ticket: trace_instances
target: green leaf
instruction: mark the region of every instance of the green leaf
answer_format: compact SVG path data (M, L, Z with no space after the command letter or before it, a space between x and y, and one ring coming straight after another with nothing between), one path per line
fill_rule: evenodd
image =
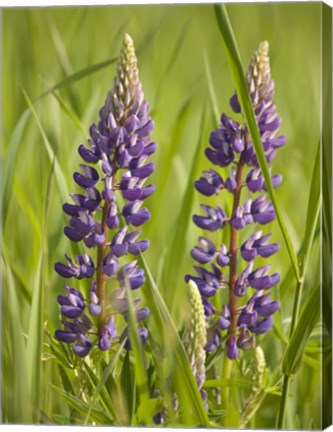
M132 291L129 285L128 281L126 281L126 291L128 300L129 336L133 358L134 367L137 386L139 401L139 410L137 413L137 419L141 425L142 423L148 425L152 423L152 417L150 414L150 407L147 376L146 371L145 359L141 341L138 332L138 327L134 307Z
M26 357L27 364L34 366L28 368L28 374L27 378L28 382L28 389L30 396L35 408L39 408L40 393L41 387L41 358L42 336L42 332L43 328L42 323L42 307L43 303L42 280L42 269L44 252L41 247L38 263L35 272L35 279L32 300L28 334L28 339L26 351ZM35 412L34 420L36 421L39 417L39 413Z
M257 384L259 384L254 381L252 381L244 379L235 379L237 378L230 379L226 379L222 378L220 379L216 379L206 380L203 386L203 388L211 388L228 386L243 387L249 387L254 386Z
M38 100L44 97L57 90L69 85L106 67L114 63L118 60L118 57L114 57L104 61L90 66L86 68L80 70L62 80L47 90L39 96L37 100Z
M8 299L8 307L10 311L10 321L6 323L4 330L7 334L11 344L11 376L7 378L10 388L6 388L6 394L9 399L10 410L7 414L9 422L15 422L18 418L23 423L32 423L32 407L27 378L28 374L26 358L26 351L24 333L21 320L20 309L13 275L8 262L2 257L2 267L5 278L4 290L5 294ZM4 356L10 354L5 352Z
M22 138L30 113L29 111L25 111L22 115L13 132L10 139L6 156L3 163L2 182L2 199L3 221L3 226L5 227L10 199L12 192L12 187L15 170L16 159Z
M190 402L188 407L183 406L182 409L186 411L190 411L192 416L192 421L198 426L211 426L204 406L193 374L189 363L187 355L170 314L164 301L160 294L145 260L141 255L141 258L148 276L150 290L145 283L143 290L151 311L152 317L155 321L164 352L169 356L171 352L175 357L175 362L178 375L178 390L186 393L186 396Z
M82 414L85 415L90 408L91 410L91 414L92 420L97 422L100 424L112 424L112 417L109 416L101 406L97 405L90 404L82 402L80 399L73 395L68 393L62 389L56 386L51 384L51 388L68 403L69 407L70 406Z
M214 7L219 29L221 34L226 55L238 97L246 122L251 138L266 185L275 210L280 227L297 281L301 279L296 255L286 228L275 194L261 140L246 82L237 45L229 19L225 5L216 5Z
M201 146L206 119L207 111L205 102L203 106L197 144L195 153L193 157L192 164L185 193L183 198L183 202L178 215L177 220L175 223L176 228L173 236L170 237L171 241L170 247L168 248L169 254L166 259L164 270L164 278L166 286L175 286L179 279L180 262L182 255L175 254L175 251L180 251L185 247L187 231L191 217L192 206L194 197L195 189L193 186L193 182L197 175L199 168L201 159L200 156L202 151ZM173 295L173 291L169 289L167 292L168 296L166 300L167 305L172 304L170 296Z
M45 147L51 163L54 163L54 170L55 178L57 183L59 195L62 201L62 202L66 202L68 194L68 189L66 179L57 159L55 154L43 128L37 113L30 99L22 86L21 90L28 105L36 121L38 127L42 136Z
M289 341L282 363L282 372L288 376L294 375L298 370L300 366L304 349L313 329L318 321L320 313L320 289L317 285L313 290L311 295L308 299L306 303L298 323Z
M320 181L321 181L320 170L320 142L318 146L317 154L313 171L310 190L308 198L308 202L306 224L305 233L302 246L302 252L300 255L300 263L301 275L303 278L306 273L308 262L312 247L313 241L318 223L320 214L321 204Z

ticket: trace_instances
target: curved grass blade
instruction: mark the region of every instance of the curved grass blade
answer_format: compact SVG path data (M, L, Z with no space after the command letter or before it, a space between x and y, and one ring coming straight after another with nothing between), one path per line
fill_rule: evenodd
M8 422L14 422L18 419L23 423L32 423L32 412L31 399L29 395L28 383L27 378L28 372L25 359L26 351L23 327L21 321L19 304L17 296L14 278L8 262L2 256L2 267L5 278L5 293L8 300L7 308L11 311L11 320L6 323L6 328L2 330L7 333L8 337L11 342L11 350L10 359L12 362L10 370L14 372L7 378L9 387L6 392L9 408L7 414L8 418ZM9 355L9 353L4 352L3 355Z
M92 401L92 404L95 404L96 401L105 384L113 370L116 364L123 349L123 348L125 341L119 346L119 348L118 349L109 362L105 368L101 377L100 380L95 383L96 390L95 390ZM85 425L88 424L91 412L91 409L89 408L86 418L84 422ZM112 411L112 415L116 418L116 415L114 411Z
M148 388L148 383L146 371L144 354L138 332L138 328L134 309L132 292L127 280L126 282L126 290L128 301L129 335L131 346L134 362L135 377L137 385L139 400L139 405L137 413L137 420L140 425L142 420L146 426L153 422L152 416L149 415L150 408L150 404Z
M39 100L53 92L71 84L102 69L114 63L118 60L118 57L114 57L80 70L62 80L41 94L34 102L34 103Z
M35 279L32 297L32 301L28 333L28 338L25 358L28 365L31 365L28 369L27 379L28 391L34 408L33 413L34 423L39 419L39 407L41 379L41 375L42 371L41 364L42 334L42 305L43 301L42 282L42 271L44 252L43 248L41 248L38 263L35 272Z
M232 28L225 5L214 5L218 26L221 34L226 55L239 100L251 138L266 185L275 210L280 227L288 252L297 282L301 279L296 255L294 250L278 205L268 168L257 125L254 114L251 100L249 96L247 86L242 68L241 60Z
M288 376L294 375L298 370L301 364L301 361L304 349L313 329L318 321L320 314L320 287L316 286L311 295L308 299L295 330L290 339L283 359L282 368L283 373Z
M54 163L54 173L58 188L59 195L62 202L66 202L68 194L68 189L66 179L57 159L55 154L49 141L44 130L37 113L29 97L22 86L21 90L26 101L36 121L38 127L42 136L45 147L51 163Z
M164 279L168 286L175 286L178 280L178 277L181 257L173 252L176 251L181 251L184 247L189 222L191 217L191 213L195 190L193 186L193 179L196 178L201 161L200 154L202 150L201 145L207 113L207 105L205 101L203 107L199 131L198 140L195 153L193 157L192 164L185 193L183 199L183 203L179 212L176 223L176 229L173 237L171 237L171 244L169 248L169 253L166 259L164 270ZM166 300L167 305L171 304L171 300L168 296ZM172 290L168 290L168 294L172 295Z
M9 203L12 192L12 187L15 170L16 159L26 124L30 114L29 109L23 113L12 134L10 139L6 156L3 162L2 183L2 200L3 222L3 227L5 227L6 222L7 218L8 210Z
M208 90L210 98L215 121L216 122L216 126L218 126L220 122L220 112L217 101L216 97L216 93L214 89L213 78L212 80L211 70L206 52L204 52L204 62L206 75Z
M211 426L207 413L203 405L202 399L189 363L187 355L183 345L167 307L155 283L145 259L140 255L148 277L150 288L145 283L143 290L153 318L156 324L165 352L170 354L171 347L170 342L172 343L172 352L175 356L176 367L179 372L178 377L180 382L178 387L182 387L187 393L187 396L190 401L190 406L193 420L197 426Z
M88 404L83 402L75 396L66 392L62 389L56 386L51 384L51 388L68 403L68 405L72 407L82 414L85 415L90 407L91 409L91 416L93 421L98 422L98 424L112 424L113 419L108 415L102 407L98 405Z

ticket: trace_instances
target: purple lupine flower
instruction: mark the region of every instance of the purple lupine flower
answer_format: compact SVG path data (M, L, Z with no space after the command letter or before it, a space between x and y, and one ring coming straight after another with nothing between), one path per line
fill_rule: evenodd
M63 204L63 211L70 217L68 226L64 228L64 233L72 242L82 242L91 251L75 256L73 260L65 254L66 263L61 262L55 263L55 269L59 275L65 278L92 279L90 292L86 298L79 290L65 284L66 295L59 295L58 299L65 329L56 330L55 336L59 341L72 344L74 353L81 357L86 356L95 346L103 351L107 350L122 338L128 338L126 331L120 336L115 320L115 314L122 314L126 325L127 317L127 301L125 294L127 285L133 290L141 287L145 280L143 270L139 268L137 261L131 261L131 255L139 255L149 247L149 240L139 239L141 230L131 230L146 223L150 217L150 212L144 206L144 201L156 190L154 185L145 183L154 170L155 164L148 159L155 152L157 145L150 138L154 124L148 113L149 105L145 100L138 74L137 62L132 39L126 34L124 38L124 44L117 67L117 73L104 105L99 112L99 122L90 126L90 138L87 145L81 144L77 150L83 162L73 176L75 183L82 189L82 193L71 194L72 203ZM121 288L113 290L111 304L107 305L105 291L106 285L110 279L116 280ZM149 308L143 307L135 310L137 321L141 323L149 316ZM147 339L147 330L141 326L138 331L143 342ZM118 197L126 201L122 208L119 204ZM116 307L117 303L123 302L123 308ZM130 343L127 339L125 347L130 348ZM215 179L214 184L218 187Z
M206 350L210 352L215 350L221 343L225 344L226 355L232 360L239 356L239 349L246 350L252 349L256 343L256 334L266 333L273 324L273 314L279 309L279 302L271 299L271 290L280 280L279 273L269 273L270 265L265 265L260 267L256 266L256 257L268 258L280 249L280 245L270 241L271 233L258 230L240 241L243 229L247 226L258 224L264 226L272 222L276 217L274 207L265 194L267 189L246 124L239 123L222 113L220 126L210 134L209 145L205 152L206 157L214 166L214 170L204 171L203 176L195 182L195 187L199 192L207 197L220 194L224 189L233 194L233 206L228 216L221 206L212 207L207 204L200 205L204 215L193 215L193 221L198 227L206 231L215 232L230 227L230 245L217 245L203 235L199 239L199 245L192 248L191 255L201 266L194 265L197 275L186 275L185 281L193 280L197 285L202 298L208 330ZM246 76L248 87L264 150L270 173L272 172L272 162L276 155L276 151L286 143L286 136L277 134L281 121L272 100L274 93L274 83L271 79L268 52L268 42L262 42L255 53L250 63ZM220 311L214 305L214 297L222 289L229 289L229 304L223 304ZM235 93L229 101L234 112L241 113L241 107ZM280 174L270 175L274 189L283 182ZM229 168L229 174L223 180L218 167ZM237 305L239 296L247 299L241 306ZM247 191L247 197L242 201L242 190ZM249 290L254 292L250 297Z

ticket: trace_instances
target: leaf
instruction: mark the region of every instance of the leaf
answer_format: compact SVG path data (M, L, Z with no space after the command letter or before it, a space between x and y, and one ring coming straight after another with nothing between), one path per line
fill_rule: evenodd
M112 418L107 414L103 408L98 405L88 404L81 401L80 399L73 395L68 393L62 389L52 384L51 383L51 388L68 403L68 405L72 407L79 412L84 415L86 414L89 409L91 409L91 415L92 419L100 424L112 424Z
M54 173L56 180L58 188L59 195L62 201L62 202L66 202L68 194L68 189L66 180L63 172L60 166L55 154L43 128L39 118L35 109L30 99L22 86L21 90L28 105L36 121L38 127L42 136L45 147L51 163L54 163Z
M300 366L303 353L307 342L314 327L318 321L320 314L320 289L317 285L313 290L311 295L308 299L306 303L300 318L287 346L282 363L282 372L288 376L294 375L298 370Z
M16 400L9 399L10 405L10 410L7 414L9 423L15 421L19 418L22 423L32 423L32 410L31 399L29 393L27 377L28 375L27 364L25 360L26 356L24 333L21 321L20 310L13 276L9 265L3 256L3 263L2 267L5 277L5 294L8 299L8 306L10 309L10 320L4 329L8 336L11 342L11 375L8 380L11 386L7 391L7 395L12 394ZM9 353L4 352L4 355L9 355Z
M226 55L238 97L246 122L256 153L261 171L263 175L269 194L273 204L280 227L297 281L301 279L296 255L289 236L276 198L269 171L268 166L259 133L251 101L242 68L239 52L225 5L219 5L214 5L216 17L223 42Z
M216 379L206 380L203 386L203 388L211 388L229 386L229 387L233 386L238 387L250 387L259 384L254 381L247 380L243 379L234 379L236 378L230 379L226 379L222 378L220 379Z
M178 384L178 388L181 388L184 393L185 391L190 402L188 409L192 408L192 421L199 426L211 426L205 409L194 377L191 369L185 349L180 339L174 323L163 299L160 294L145 260L141 255L142 261L148 276L150 289L148 289L147 284L144 285L143 290L150 308L152 317L156 324L164 351L170 355L170 351L171 347L170 342L172 343L172 353L175 357L176 369L179 374ZM187 407L182 407L184 411Z
M5 227L10 199L12 192L12 187L15 170L16 159L22 138L30 113L29 111L25 111L22 115L14 130L12 134L8 145L8 149L3 163L2 182L2 199L3 221L3 227Z
M174 236L171 236L171 246L168 248L169 254L166 259L164 270L164 274L165 284L168 286L175 286L179 279L178 276L179 275L180 263L182 255L175 254L175 251L181 251L184 247L192 209L192 205L195 191L193 184L194 179L197 175L201 160L200 156L201 150L201 145L206 117L207 110L206 107L206 103L204 103L201 117L201 121L196 149L195 153L193 157L192 164L185 193L183 199L183 203L180 209L177 219L175 223L176 227ZM171 300L169 296L165 299L167 304L171 304ZM167 293L172 294L172 290L168 290Z
M28 339L25 358L28 364L32 366L28 368L27 384L30 397L36 410L39 408L41 377L41 358L42 336L42 307L43 303L42 280L42 270L44 251L41 247L38 263L35 272L35 278L29 324ZM36 412L34 420L37 421L40 413Z
M126 291L128 300L129 336L130 341L136 380L139 400L139 408L137 414L139 424L143 424L148 425L152 423L152 417L150 414L150 407L147 376L146 371L145 358L140 337L138 333L138 329L134 307L132 291L127 280L126 283Z

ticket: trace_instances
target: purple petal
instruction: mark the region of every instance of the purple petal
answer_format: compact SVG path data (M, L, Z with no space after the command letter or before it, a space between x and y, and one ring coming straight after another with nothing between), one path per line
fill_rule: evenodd
M64 233L71 241L78 242L82 240L84 238L85 234L82 233L77 230L67 226L64 229Z
M129 243L128 246L128 252L133 255L139 255L139 254L144 252L147 248L148 249L150 244L148 240L141 240L141 241L133 243Z
M126 217L126 221L130 224L136 227L145 224L150 218L150 212L145 208L137 211L137 212Z
M266 332L272 327L274 320L272 316L269 316L258 322L255 326L251 327L251 331L254 333L259 334L265 333Z
M149 163L141 167L136 168L132 170L132 176L137 177L141 179L144 179L150 176L154 170L155 169L155 165L154 162L149 162Z
M236 344L236 338L233 334L228 341L227 344L226 354L229 359L233 360L237 358L239 354L239 351Z
M96 163L99 159L99 158L95 153L88 149L83 145L81 144L78 149L78 152L79 154L85 162L90 163Z
M68 266L65 265L60 262L57 262L54 267L57 273L61 276L67 278L75 277L78 276L79 272L79 271L80 270L73 266L72 267Z
M72 343L76 341L78 337L78 335L69 331L61 330L56 330L54 335L56 339L62 342L68 343Z

